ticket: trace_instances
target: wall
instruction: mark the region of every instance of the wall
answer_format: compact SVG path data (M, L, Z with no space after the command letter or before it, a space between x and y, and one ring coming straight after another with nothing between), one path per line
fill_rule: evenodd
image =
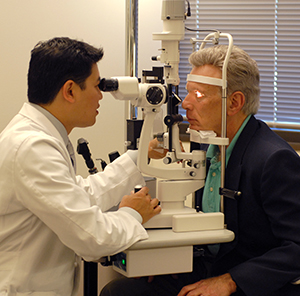
M1 91L0 102L0 132L27 100L27 74L30 52L37 42L57 36L66 36L88 42L95 46L104 46L105 56L99 64L100 73L101 77L120 76L125 74L125 8L126 0L23 0L11 0L9 1L2 1L0 13L0 36L1 40L0 53L0 87ZM108 160L107 153L116 150L124 152L125 110L125 103L113 99L110 94L105 93L101 104L100 113L94 126L86 129L74 129L70 136L75 148L79 137L87 138L94 159L101 158ZM150 61L151 56L159 54L160 43L152 40L152 32L162 31L162 23L160 19L161 5L161 0L140 0L139 8L139 75L142 69L151 69L152 65L158 65ZM99 284L99 289L116 274L110 269L100 267ZM81 175L87 176L87 170L81 157L77 157L78 171Z
M125 21L125 1L121 0L100 1L92 0L67 0L63 1L55 0L23 0L2 1L0 16L1 24L0 28L1 44L0 50L1 64L0 71L1 107L0 130L4 127L27 99L26 94L26 80L30 51L38 41L47 39L57 36L66 36L82 40L97 46L103 46L105 51L104 59L99 63L100 75L106 76L117 75L124 75L125 63L125 55L124 51L125 37L124 25ZM76 129L72 132L70 138L75 146L78 138L83 137L89 141L91 150L94 156L104 158L113 150L123 150L123 134L125 125L124 118L124 103L116 101L106 94L101 103L100 114L97 119L97 123L93 127L85 129ZM83 161L77 157L79 172L87 174ZM119 137L110 137L111 133L118 131Z
M100 75L105 77L125 75L125 0L67 0L63 1L55 0L13 0L2 2L0 13L0 35L1 39L0 54L0 87L1 91L0 102L1 106L0 131L4 128L11 118L16 114L27 99L26 93L27 89L27 82L26 78L31 50L38 41L46 40L55 36L67 36L88 42L96 46L103 46L105 51L104 59L99 63ZM124 151L125 111L125 103L114 100L111 95L106 93L101 103L100 113L94 126L86 129L74 129L70 137L75 146L77 139L83 137L89 141L91 150L94 158L100 157L107 160L107 154L113 150ZM152 32L162 31L162 23L160 19L161 0L148 1L142 0L139 4L139 76L142 69L151 69L152 65L158 65L150 60L151 56L159 54L160 41L152 41ZM84 163L77 156L78 169L81 174L87 175ZM118 137L111 137L112 133L117 133Z

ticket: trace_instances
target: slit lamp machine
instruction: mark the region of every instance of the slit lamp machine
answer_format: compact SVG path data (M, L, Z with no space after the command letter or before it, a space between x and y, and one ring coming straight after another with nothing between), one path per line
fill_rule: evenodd
M179 43L184 37L186 12L185 14L185 0L163 0L162 9L163 33L153 33L153 40L161 40L161 55L155 58L164 64L164 68L155 68L151 71L143 71L142 81L135 77L113 77L109 79L102 78L99 86L101 90L110 92L116 100L129 100L133 106L142 109L144 120L139 141L137 166L143 174L159 178L157 185L157 197L160 201L162 212L143 225L148 231L149 239L137 242L127 250L111 257L113 266L115 270L128 277L144 276L162 274L188 272L192 271L193 245L228 242L234 240L234 234L224 226L223 202L225 165L225 148L228 143L226 136L226 126L227 66L233 44L231 35L216 31L207 35L203 40L192 40L193 43L202 42L199 50L203 49L207 43L217 44L220 38L228 38L228 50L224 62L221 79L195 75L188 75L187 80L200 83L215 85L222 87L222 132L221 137L216 137L214 132L189 130L191 141L200 143L221 145L221 178L220 191L221 197L220 212L214 213L203 213L185 206L186 196L204 187L206 172L206 153L202 150L194 150L190 153L182 152L179 137L179 124L182 120L182 116L177 114L176 107L181 103L181 99L172 91L179 83L178 67L179 63ZM169 149L163 161L164 167L157 167L148 162L148 148L149 142L153 137L152 133L154 120L161 107L166 102L168 113L164 120L168 130L162 137L164 148ZM180 163L175 166L171 163Z

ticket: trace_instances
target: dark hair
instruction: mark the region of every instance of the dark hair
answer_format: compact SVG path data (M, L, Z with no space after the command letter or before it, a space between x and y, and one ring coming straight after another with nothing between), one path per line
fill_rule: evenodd
M40 104L48 104L52 102L65 82L69 80L73 80L76 83L83 89L85 88L85 81L91 74L92 70L92 66L102 59L103 55L103 48L98 49L84 42L79 41L64 37L58 38L58 37L47 41L38 43L31 52L31 59L29 64L28 77L28 100L33 103Z

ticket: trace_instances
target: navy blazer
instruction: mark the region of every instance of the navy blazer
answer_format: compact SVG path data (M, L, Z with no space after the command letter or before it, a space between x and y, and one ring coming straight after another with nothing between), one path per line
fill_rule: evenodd
M300 285L293 285L289 283L300 277L300 158L294 150L281 138L274 133L266 124L252 116L242 132L233 150L226 169L225 188L242 192L240 197L230 198L225 197L224 203L225 211L225 221L227 228L235 233L235 238L233 242L222 244L214 266L214 275L229 272L241 291L237 295L259 296L276 295L289 296L300 295Z

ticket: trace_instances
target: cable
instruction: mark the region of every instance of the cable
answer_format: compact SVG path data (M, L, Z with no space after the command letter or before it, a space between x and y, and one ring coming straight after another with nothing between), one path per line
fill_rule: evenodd
M216 29L193 29L186 27L185 28L186 30L194 32L215 32L222 33L218 30Z
M190 17L191 15L191 13L190 4L188 0L186 0L186 1L188 5L187 13L186 16Z

